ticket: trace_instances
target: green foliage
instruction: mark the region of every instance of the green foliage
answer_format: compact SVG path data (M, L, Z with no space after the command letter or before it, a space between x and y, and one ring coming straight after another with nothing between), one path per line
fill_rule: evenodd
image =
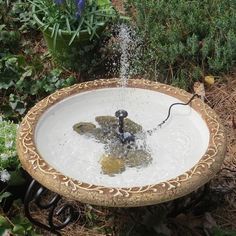
M6 1L0 0L0 79L0 97L1 101L0 108L0 113L5 117L15 121L19 121L26 111L39 100L58 89L72 84L75 80L72 76L64 80L61 70L55 69L50 72L42 73L43 67L42 62L45 58L43 56L35 55L32 51L32 43L28 40L24 38L25 33L29 33L32 29L34 23L31 10L29 10L30 4L27 0L18 0Z
M0 22L6 24L9 28L13 28L17 29L22 32L22 28L23 29L27 27L30 29L34 24L31 8L30 10L31 4L26 0L12 0L10 1L0 0Z
M135 21L136 21L137 29L142 41L142 54L136 62L136 65L141 73L150 75L150 77L155 77L162 81L167 82L186 87L192 82L201 78L204 74L209 73L216 74L229 71L233 66L236 60L236 2L233 0L206 0L198 1L192 0L188 1L184 0L128 0L132 10Z
M10 220L9 218L3 215L0 215L0 235L19 235L36 236L40 236L39 234L35 233L35 232L32 225L27 218L24 217L20 215L16 216Z
M17 125L11 122L7 121L3 121L1 117L0 124L0 181L1 185L0 194L0 205L4 205L5 200L9 197L12 196L12 193L8 191L8 187L13 186L17 186L21 185L25 183L25 179L22 175L22 171L21 167L16 151L16 135Z
M25 180L22 174L22 171L20 163L16 153L16 137L17 125L9 121L3 121L1 117L0 124L0 182L1 186L0 193L0 204L3 208L9 197L14 199L14 194L10 189L11 187L15 188L17 186L25 184ZM37 236L33 229L32 225L24 216L20 214L14 215L14 217L10 219L7 216L0 214L0 235L8 235L7 232L11 235L20 235ZM13 204L15 208L19 208L19 206L16 206L19 201L15 201Z
M22 36L21 34L29 32L33 28L35 23L33 19L32 11L29 10L30 4L25 0L12 0L10 1L0 0L0 59L3 53L16 52L20 45L20 40Z
M31 4L26 0L15 0L15 3L14 0L11 9L11 14L12 20L16 26L17 26L19 31L24 34L30 31L36 27L35 24L35 22L33 18L33 14L31 8Z
M39 100L58 89L71 85L75 82L75 78L70 76L66 79L62 79L62 70L56 69L45 75L40 79L33 79L36 73L34 65L29 65L23 56L12 55L8 55L0 59L0 95L2 95L2 99L1 110L5 117L15 120L20 120L21 116L24 115L28 108L32 106Z
M236 230L225 229L217 228L219 227L215 228L214 227L212 234L212 236L235 236L236 234Z
M0 26L0 44L1 44L0 48L5 51L9 50L11 48L18 47L20 38L20 35L18 31L10 30L11 31L6 30L6 26L7 25L3 24L1 25Z
M20 165L16 152L16 142L15 144L16 135L17 125L11 122L1 120L0 123L0 172L4 170L10 171L14 171L18 169L19 169ZM0 180L3 181L1 177L0 175Z
M105 25L109 20L117 15L111 4L110 0L85 0L85 7L82 9L78 9L77 2L76 0L70 1L62 1L62 3L56 3L59 1L49 0L35 0L30 2L34 5L35 14L42 22L44 32L49 28L52 28L51 38L54 38L54 44L55 46L58 35L61 35L62 30L64 30L71 34L71 38L68 45L71 45L75 39L75 38L79 36L82 31L87 31L90 36L90 41L95 37L99 37L97 33L101 27Z

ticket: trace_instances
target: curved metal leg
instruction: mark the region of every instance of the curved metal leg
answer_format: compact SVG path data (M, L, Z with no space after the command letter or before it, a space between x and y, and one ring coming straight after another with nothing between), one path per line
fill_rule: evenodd
M58 204L61 199L60 195L59 195L55 193L53 195L48 202L43 202L43 198L46 194L50 192L49 190L39 184L36 180L32 180L32 181L29 186L25 196L24 203L24 208L26 217L34 224L40 227L57 235L61 235L58 231L62 229L68 225L70 223L76 220L80 214L79 212L75 210L73 206L69 204L65 204L59 207L58 208ZM33 204L38 208L42 210L46 210L48 211L47 220L47 224L42 223L33 218L30 207ZM64 218L55 224L55 217L59 217Z

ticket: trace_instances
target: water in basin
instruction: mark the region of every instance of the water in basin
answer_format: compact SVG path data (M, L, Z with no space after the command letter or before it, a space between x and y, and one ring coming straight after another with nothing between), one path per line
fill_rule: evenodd
M65 175L86 183L111 187L128 187L141 186L158 183L176 177L185 172L195 165L204 154L207 149L209 140L209 131L205 123L199 114L189 106L177 106L173 108L169 121L151 135L146 135L146 141L147 148L151 155L152 161L146 166L134 168L130 167L126 167L121 173L113 175L104 174L101 167L101 158L104 154L105 147L103 143L99 143L95 139L80 135L73 130L73 125L79 122L91 122L96 124L95 117L100 116L114 116L114 113L121 108L129 111L129 118L133 121L142 126L143 130L149 130L154 128L166 118L169 106L175 102L181 102L175 98L162 93L145 89L134 88L106 88L104 89L98 89L71 96L54 105L45 112L37 123L35 134L36 147L41 155L47 163ZM125 102L120 98L125 89Z

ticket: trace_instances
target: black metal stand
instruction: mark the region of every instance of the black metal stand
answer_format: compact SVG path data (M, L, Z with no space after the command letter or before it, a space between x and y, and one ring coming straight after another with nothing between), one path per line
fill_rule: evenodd
M55 193L50 192L49 190L39 184L36 180L32 180L29 186L25 196L24 203L24 208L26 217L35 225L40 227L57 235L62 235L58 231L66 227L70 223L75 221L80 216L80 212L76 211L74 207L70 204L59 204L60 200L61 200L61 196ZM33 206L45 211L47 215L47 223L45 224L35 219L32 215L31 209ZM43 196L45 197L46 193L51 193L50 198L47 202L43 201ZM55 220L57 221L55 224Z
M61 196L57 194L52 192L41 185L35 180L32 180L29 186L25 196L24 203L24 208L26 217L35 225L59 236L61 235L60 230L64 228L69 224L76 221L81 215L81 212L72 205L68 203L64 203L60 202ZM164 207L169 210L168 211L167 217L175 217L181 213L186 212L196 207L195 212L197 209L197 207L201 202L208 194L210 190L209 187L209 183L203 186L199 189L192 193L183 197L169 202L163 203L158 205ZM33 210L36 207L44 212L42 213L46 218L39 221L33 217ZM152 213L156 213L157 205L153 205L145 207ZM135 216L133 217L131 212L130 217L136 221ZM137 214L140 215L140 213Z

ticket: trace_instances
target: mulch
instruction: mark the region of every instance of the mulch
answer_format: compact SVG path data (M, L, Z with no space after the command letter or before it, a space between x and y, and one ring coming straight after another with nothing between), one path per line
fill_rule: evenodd
M224 199L226 203L224 206L220 207L213 212L214 217L219 225L224 228L225 227L233 229L236 229L236 74L230 76L226 76L222 79L218 81L212 86L207 89L206 94L207 101L219 116L223 125L224 125L227 136L227 150L225 160L221 171L212 182L217 185L218 189L225 195Z

